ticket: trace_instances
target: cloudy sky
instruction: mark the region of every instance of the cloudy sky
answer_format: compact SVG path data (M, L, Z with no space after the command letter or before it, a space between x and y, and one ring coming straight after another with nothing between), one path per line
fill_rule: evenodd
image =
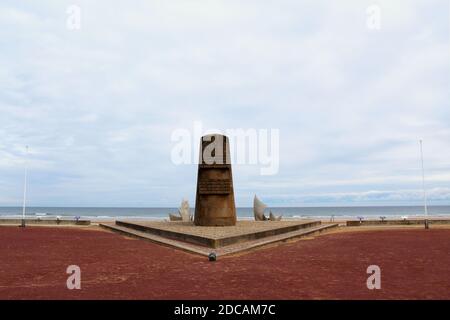
M278 129L280 134L278 174L260 175L260 165L234 165L233 170L237 206L250 206L255 193L271 206L359 205L397 205L421 203L421 180L419 139L423 139L428 193L432 204L450 204L450 6L447 0L263 1L206 0L152 1L17 1L2 0L0 9L0 207L21 205L25 159L25 146L29 145L29 206L177 206L183 197L195 203L196 164L175 165L171 159L172 133L180 129L191 131L197 121L206 129ZM80 29L75 28L72 4L81 10ZM380 9L379 21L374 14L371 4Z

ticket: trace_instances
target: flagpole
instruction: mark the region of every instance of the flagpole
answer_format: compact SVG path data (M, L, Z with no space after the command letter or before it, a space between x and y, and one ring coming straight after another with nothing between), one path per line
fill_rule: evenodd
M425 187L425 183L424 164L423 155L422 140L420 140L420 147L421 159L422 173L422 177L423 197L424 205L425 219L424 221L425 225L425 229L427 229L429 228L428 217L427 198L427 196Z
M26 150L25 167L25 171L24 186L23 205L22 216L21 227L25 227L25 222L26 204L27 187L28 165L27 161L28 155L28 146L26 146Z

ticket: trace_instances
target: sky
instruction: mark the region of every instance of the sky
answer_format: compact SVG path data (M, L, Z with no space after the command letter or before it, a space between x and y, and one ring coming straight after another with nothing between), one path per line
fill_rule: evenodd
M3 0L0 4L0 206L20 206L22 202L25 167L28 167L28 206L177 207L184 197L194 206L197 174L197 164L176 164L170 156L176 143L171 138L177 130L192 132L199 122L205 130L279 130L279 167L275 174L261 175L261 164L233 164L234 191L237 206L251 207L254 193L270 206L415 205L423 203L419 141L423 139L426 188L430 205L450 205L450 3L444 0L270 1L200 0L186 1L15 1Z

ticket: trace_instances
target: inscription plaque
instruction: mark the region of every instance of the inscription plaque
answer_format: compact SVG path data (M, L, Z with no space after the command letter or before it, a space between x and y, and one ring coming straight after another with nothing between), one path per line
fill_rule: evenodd
M199 181L199 193L202 194L228 194L232 191L231 190L230 184L232 182L228 179L207 179L209 180Z

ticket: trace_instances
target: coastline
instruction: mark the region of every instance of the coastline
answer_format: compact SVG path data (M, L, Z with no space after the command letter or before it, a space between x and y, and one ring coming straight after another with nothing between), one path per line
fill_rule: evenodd
M156 222L169 221L169 217L147 217L143 216L139 217L133 216L103 217L87 216L78 217L78 221L88 220L92 223L112 223L118 220L149 222ZM337 217L309 216L307 217L283 217L283 221L297 221L318 220L324 223L331 223L329 222L344 224L348 221L359 221L358 217L344 216L346 217ZM443 214L439 215L417 215L404 217L398 216L385 217L384 221L402 220L406 221L427 219L432 220L450 220L450 214ZM73 216L35 216L29 215L25 217L26 221L34 220L47 221L54 221L58 220L66 222L69 221L76 221L77 217ZM0 224L5 221L10 220L21 220L22 216L17 215L7 216L0 216ZM382 221L381 217L370 217L363 217L362 221ZM253 221L254 217L238 217L238 221Z

